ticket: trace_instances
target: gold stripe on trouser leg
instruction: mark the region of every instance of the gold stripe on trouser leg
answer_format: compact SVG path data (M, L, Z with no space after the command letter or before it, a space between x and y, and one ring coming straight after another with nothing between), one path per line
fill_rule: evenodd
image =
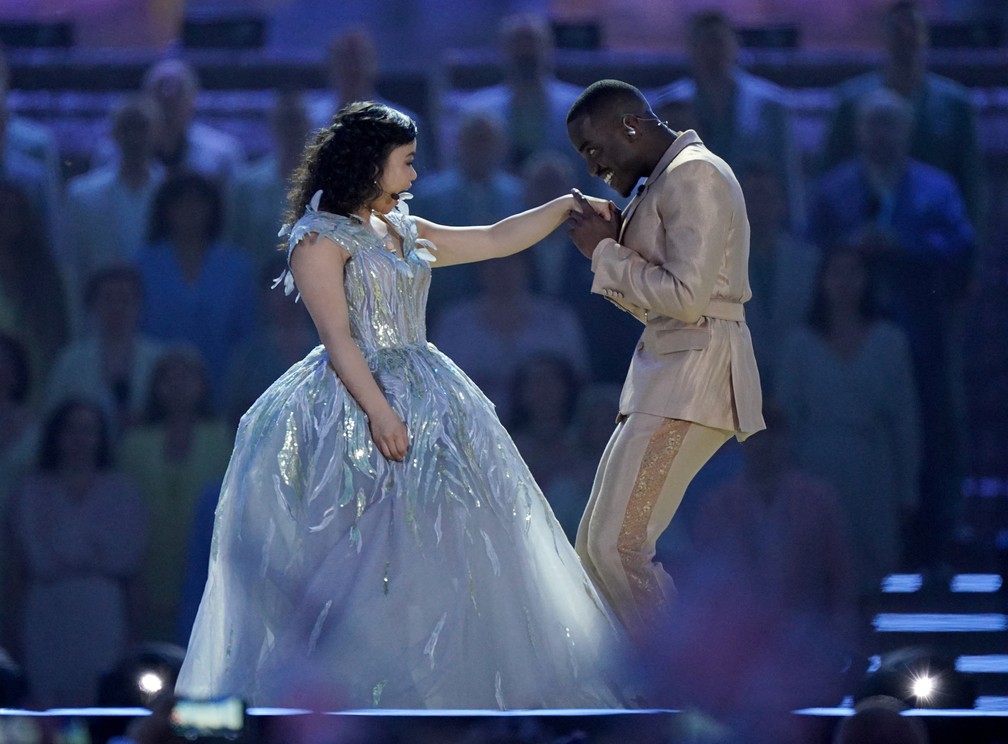
M668 476L691 423L667 418L653 433L642 458L639 470L631 491L617 542L619 557L635 603L639 620L645 623L656 618L672 597L666 596L669 587L663 587L653 567L654 540L649 539L649 528L655 508L661 496Z

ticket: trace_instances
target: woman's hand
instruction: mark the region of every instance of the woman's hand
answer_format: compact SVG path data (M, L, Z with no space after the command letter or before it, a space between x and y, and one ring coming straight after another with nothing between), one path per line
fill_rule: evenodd
M621 215L612 204L599 199L586 197L575 188L572 192L576 209L571 211L567 221L569 238L588 259L592 259L596 247L605 238L617 239L620 231ZM595 204L599 202L606 205L606 213L600 212Z
M397 461L402 461L408 452L409 444L409 437L407 427L390 406L375 417L370 417L369 425L372 437L379 450L386 459Z
M619 208L612 201L596 197L583 195L578 189L573 189L571 193L574 197L574 211L582 213L582 201L587 203L599 216L608 221L618 219L621 215Z

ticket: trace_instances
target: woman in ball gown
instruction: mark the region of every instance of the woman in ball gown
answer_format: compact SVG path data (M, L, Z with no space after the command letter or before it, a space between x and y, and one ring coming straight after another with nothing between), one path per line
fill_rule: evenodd
M433 267L506 256L534 245L563 222L576 203L568 195L486 227L444 227L410 215L401 197L415 179L416 127L410 118L384 105L365 102L347 105L309 144L291 192L288 263L282 282L305 302L323 342L280 377L242 417L216 513L208 580L176 690L185 696L239 695L257 705L302 704L334 708L391 708L509 709L620 707L624 698L609 653L624 644L620 629L596 591L489 401L457 366L425 339L425 303ZM592 207L608 216L609 203L593 199Z

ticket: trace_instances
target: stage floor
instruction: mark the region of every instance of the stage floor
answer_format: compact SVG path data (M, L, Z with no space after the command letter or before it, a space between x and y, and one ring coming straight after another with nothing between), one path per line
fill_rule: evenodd
M311 711L307 709L248 707L245 733L234 741L244 744L481 744L485 742L516 744L670 744L681 742L778 744L782 741L762 737L769 730L806 732L792 741L807 744L828 744L838 722L853 712L849 707L801 709L783 715L752 716L753 732L744 732L694 712L670 709L447 710L363 710ZM108 737L121 733L131 719L151 714L146 708L60 708L41 711L0 708L0 744L28 744L32 728L49 733L49 741L79 744L103 744ZM913 709L903 714L921 719L929 733L931 744L999 744L1008 738L1008 708L982 710ZM224 742L223 738L208 738L195 741Z

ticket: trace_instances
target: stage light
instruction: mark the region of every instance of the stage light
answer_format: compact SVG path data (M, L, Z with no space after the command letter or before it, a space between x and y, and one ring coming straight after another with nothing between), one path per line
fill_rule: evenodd
M917 676L913 676L911 686L911 694L919 701L927 702L937 690L937 681L926 673Z
M854 696L855 704L869 697L880 695L898 699L911 708L972 709L976 698L975 684L970 675L956 669L953 661L937 655L925 648L910 647L886 652L876 664L872 664Z
M165 687L165 681L162 676L153 671L144 671L138 676L137 683L138 687L143 694L153 696L160 692Z

